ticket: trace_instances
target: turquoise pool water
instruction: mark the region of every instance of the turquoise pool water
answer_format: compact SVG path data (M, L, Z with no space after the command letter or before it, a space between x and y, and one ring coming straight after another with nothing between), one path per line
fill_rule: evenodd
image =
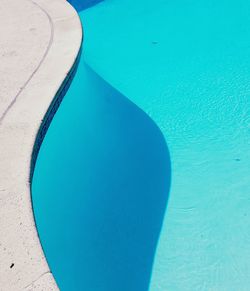
M61 290L98 290L103 291L152 290L166 291L217 290L222 291L249 290L250 282L250 211L250 6L250 2L244 0L236 1L220 1L186 0L178 1L106 0L86 10L78 7L85 31L83 54L76 76L52 123L41 149L37 162L32 186L34 210L39 233L49 263Z

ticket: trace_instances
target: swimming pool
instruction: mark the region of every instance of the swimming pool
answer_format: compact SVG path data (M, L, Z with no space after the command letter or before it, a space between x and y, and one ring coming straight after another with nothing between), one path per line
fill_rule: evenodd
M39 233L48 261L58 283L63 290L147 290L150 279L150 290L172 291L177 290L249 290L250 282L249 216L250 202L250 185L249 181L250 155L249 143L250 105L250 26L249 1L208 1L186 0L178 1L106 0L86 10L79 11L85 30L84 50L76 77L50 127L39 154L32 186L34 210ZM156 249L159 233L160 239Z

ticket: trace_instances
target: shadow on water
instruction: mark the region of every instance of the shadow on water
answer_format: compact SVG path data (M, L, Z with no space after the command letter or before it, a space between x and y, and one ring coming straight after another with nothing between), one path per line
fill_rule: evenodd
M122 291L143 291L148 289L154 256L168 198L171 170L168 149L160 130L147 115L97 75L81 61L76 76L49 129L39 154L32 184L34 212L41 241L51 269L61 290Z
M82 1L76 0L66 0L73 6L74 6L75 9L79 12L90 7L95 5L100 2L105 1L103 0L86 0Z

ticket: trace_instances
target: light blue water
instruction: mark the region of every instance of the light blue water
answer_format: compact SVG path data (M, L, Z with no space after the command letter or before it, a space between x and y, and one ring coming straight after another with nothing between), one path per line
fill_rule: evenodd
M107 0L91 8L80 12L85 30L84 59L106 82L85 66L82 60L75 80L52 124L39 155L33 183L34 208L41 239L52 270L62 290L147 290L154 252L169 192L170 170L169 148L171 161L171 183L170 194L153 266L150 290L173 291L209 290L242 291L250 289L250 178L250 2L245 0L235 1L224 1L183 0L177 1ZM132 103L125 100L124 95L153 119L165 137L166 145L155 125Z

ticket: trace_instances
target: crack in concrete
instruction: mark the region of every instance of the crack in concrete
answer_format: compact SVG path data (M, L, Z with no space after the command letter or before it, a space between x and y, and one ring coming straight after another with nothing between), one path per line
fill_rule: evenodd
M48 274L52 274L51 271L47 271L43 273L38 277L38 278L34 280L29 284L24 287L24 289L26 289L30 287L30 286L36 282L45 275Z
M39 8L47 17L49 21L51 30L49 42L47 47L38 65L21 88L20 88L18 92L7 107L3 113L0 118L0 125L9 111L13 106L16 102L18 98L23 91L39 69L47 56L53 42L54 36L54 25L52 19L46 10L33 0L27 0L29 1Z

